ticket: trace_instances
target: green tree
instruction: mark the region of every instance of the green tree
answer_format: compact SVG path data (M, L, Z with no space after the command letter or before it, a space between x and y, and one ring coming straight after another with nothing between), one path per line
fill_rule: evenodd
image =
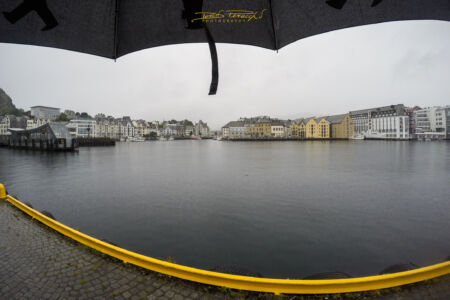
M84 112L83 111L80 115L80 118L92 118L88 113Z
M55 121L62 122L67 122L69 121L68 117L65 113L61 113L55 120Z

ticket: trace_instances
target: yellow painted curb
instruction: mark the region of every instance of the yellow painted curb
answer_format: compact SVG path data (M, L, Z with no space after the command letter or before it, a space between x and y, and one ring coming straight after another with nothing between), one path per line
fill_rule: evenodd
M0 183L0 199L5 199L7 194L6 195L6 190L3 184Z
M450 273L450 261L408 271L389 274L347 279L315 280L299 280L277 279L260 278L227 274L203 270L175 264L138 254L109 244L77 231L50 218L27 206L11 196L7 195L6 200L16 207L42 223L66 236L100 252L132 264L160 273L196 282L236 289L279 294L321 294L354 292L374 290L393 287L418 282L445 275ZM0 197L4 187L0 183Z

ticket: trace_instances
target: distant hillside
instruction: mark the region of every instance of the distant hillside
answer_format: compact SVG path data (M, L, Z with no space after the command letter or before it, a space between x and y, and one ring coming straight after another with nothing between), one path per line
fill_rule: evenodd
M0 88L0 115L6 115L8 114L20 116L24 114L24 111L21 109L17 109L13 103L11 98L4 90Z

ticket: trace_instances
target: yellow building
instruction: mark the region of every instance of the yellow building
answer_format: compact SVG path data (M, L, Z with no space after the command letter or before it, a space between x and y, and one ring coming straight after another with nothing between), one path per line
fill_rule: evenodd
M336 139L349 139L354 133L354 126L353 121L350 116L349 114L343 114L341 115L330 116L326 118L330 122L331 126L331 138Z
M290 138L297 139L305 139L306 137L306 126L304 120L305 119L300 119L296 121L293 121L289 127L290 137Z
M306 139L330 139L330 122L325 118L327 117L320 117L318 118L311 118L305 119L305 125Z
M305 126L305 135L306 139L314 139L316 135L317 127L317 123L315 119L316 118L308 118L304 120Z
M330 139L330 124L331 124L327 119L326 117L322 117L315 119L315 120L317 124L316 130L314 136L314 138L319 139Z
M260 118L252 127L249 131L251 131L251 136L254 138L260 139L271 138L271 120L268 118Z

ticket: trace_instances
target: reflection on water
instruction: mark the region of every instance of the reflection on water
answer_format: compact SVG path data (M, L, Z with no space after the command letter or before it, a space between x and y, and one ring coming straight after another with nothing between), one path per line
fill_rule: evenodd
M285 278L300 278L314 273L337 270L355 275L375 274L391 264L413 262L419 265L436 263L450 255L450 186L450 144L443 142L432 143L379 141L329 142L250 142L176 141L172 142L120 143L110 148L81 148L79 153L46 153L0 149L0 181L6 185L9 191L38 209L51 211L58 220L99 238L105 238L133 251L159 258L173 257L177 263L208 269L221 265L236 265L269 276Z

